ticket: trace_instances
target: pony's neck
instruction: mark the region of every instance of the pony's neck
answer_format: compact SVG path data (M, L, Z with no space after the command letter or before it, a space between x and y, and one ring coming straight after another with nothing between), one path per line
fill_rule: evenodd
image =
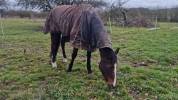
M99 49L100 55L101 60L104 60L105 56L103 48L101 48Z
M115 55L113 50L110 48L101 48L99 49L101 60L107 60L111 61L115 59Z

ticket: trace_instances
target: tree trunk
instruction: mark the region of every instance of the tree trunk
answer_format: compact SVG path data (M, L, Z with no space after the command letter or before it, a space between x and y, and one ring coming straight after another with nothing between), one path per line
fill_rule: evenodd
M127 26L128 22L127 24L127 16L126 11L121 10L121 12L123 16L124 26Z

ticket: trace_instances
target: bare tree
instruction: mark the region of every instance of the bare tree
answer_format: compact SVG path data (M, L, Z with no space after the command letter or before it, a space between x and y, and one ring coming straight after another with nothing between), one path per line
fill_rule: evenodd
M26 9L28 8L32 8L32 9L34 8L39 9L44 11L48 11L52 9L54 7L58 5L65 5L63 4L67 5L78 4L85 2L93 5L94 6L101 6L106 5L105 1L103 0L15 0L19 3L17 4L20 5L26 8Z
M2 17L5 9L7 9L7 1L5 0L0 0L0 17Z
M7 3L7 1L5 0L0 0L0 7L6 7Z
M118 9L119 11L122 15L124 23L124 25L127 25L127 9L123 6L131 0L116 0L118 1L114 1L111 5L110 10L111 8L110 12L113 13L114 13L115 16L118 16L119 15L117 11Z
M124 6L126 3L130 1L131 0L118 0L117 6L119 7L121 14L122 12L123 17L124 25L127 25L127 9L124 8Z

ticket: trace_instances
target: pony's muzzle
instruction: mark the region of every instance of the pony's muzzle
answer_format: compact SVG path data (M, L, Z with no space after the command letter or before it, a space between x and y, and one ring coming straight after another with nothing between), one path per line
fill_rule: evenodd
M112 84L108 84L109 89L114 89L116 86Z
M113 82L109 82L107 83L109 88L110 89L114 89L116 86L117 85Z

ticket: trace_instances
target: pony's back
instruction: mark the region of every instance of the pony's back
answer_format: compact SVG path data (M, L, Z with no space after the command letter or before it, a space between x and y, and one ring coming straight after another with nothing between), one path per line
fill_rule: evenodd
M65 34L69 31L65 30L63 29L67 29L65 28L69 26L65 26L75 22L72 21L77 20L81 14L82 11L89 10L89 8L92 8L92 6L87 4L82 4L80 5L62 5L58 6L51 10L49 14L46 19L45 25L43 31L44 33L55 32L60 32L58 31L65 33ZM60 31L59 29L60 26Z

